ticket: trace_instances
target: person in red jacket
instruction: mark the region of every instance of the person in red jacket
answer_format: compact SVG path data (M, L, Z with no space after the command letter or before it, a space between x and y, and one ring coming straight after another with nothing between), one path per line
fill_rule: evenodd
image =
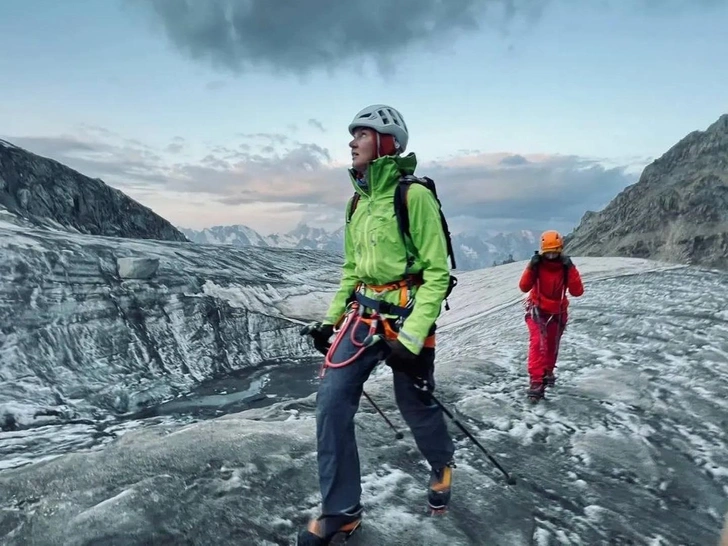
M544 397L545 387L555 385L554 373L561 337L567 323L569 301L566 295L567 291L574 297L583 295L584 289L580 274L570 258L563 253L563 239L557 231L549 230L541 234L540 252L535 253L522 275L519 283L520 291L529 293L525 303L526 307L525 319L530 335L528 359L528 371L530 378L529 399L535 403Z

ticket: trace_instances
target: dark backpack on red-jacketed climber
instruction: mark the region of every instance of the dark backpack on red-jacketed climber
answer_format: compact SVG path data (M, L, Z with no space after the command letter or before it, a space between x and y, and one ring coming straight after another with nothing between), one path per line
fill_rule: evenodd
M417 183L424 186L431 191L438 204L442 228L446 239L448 256L450 259L452 269L456 269L456 265L451 236L447 222L442 210L442 206L437 194L436 187L434 181L428 177L417 177L413 175L404 175L400 178L394 198L394 210L400 233L403 238L411 238L409 227L409 219L407 207L407 192L412 183ZM347 224L349 223L360 199L360 194L355 191L350 205L346 220ZM451 274L448 287L445 297L445 309L450 310L447 298L457 284L457 278ZM410 256L409 261L411 262L414 258Z

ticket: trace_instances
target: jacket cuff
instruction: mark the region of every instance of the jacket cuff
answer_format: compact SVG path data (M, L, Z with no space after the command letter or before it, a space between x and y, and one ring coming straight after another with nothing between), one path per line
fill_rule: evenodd
M406 348L415 355L419 355L424 345L424 340L412 335L408 333L403 329L401 329L398 335L398 339L402 344Z

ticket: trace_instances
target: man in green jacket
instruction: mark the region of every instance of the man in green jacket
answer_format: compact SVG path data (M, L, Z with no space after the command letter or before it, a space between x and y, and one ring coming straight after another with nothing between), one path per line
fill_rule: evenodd
M381 359L392 368L396 401L419 449L432 468L427 501L433 509L443 509L449 500L454 448L441 409L428 395L419 379L425 379L428 389L434 388L434 331L450 282L447 243L440 219L439 204L430 189L416 183L410 185L407 195L410 237L401 237L394 211L394 198L401 176L414 174L417 161L414 153L402 156L408 142L408 129L400 113L387 105L373 105L359 112L350 125L352 157L351 182L358 197L358 203L352 214L352 199L347 204L344 243L345 256L341 281L324 320L307 327L316 348L326 356L317 398L317 442L322 511L298 536L299 546L324 546L338 532L351 532L359 526L362 514L360 468L353 421L365 382ZM336 338L329 342L336 329Z

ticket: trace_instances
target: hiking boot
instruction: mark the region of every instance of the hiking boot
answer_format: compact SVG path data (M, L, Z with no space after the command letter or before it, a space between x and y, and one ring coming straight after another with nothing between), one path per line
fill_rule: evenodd
M336 516L321 516L309 522L306 529L302 530L298 535L296 545L299 546L328 546L331 542L333 538L340 534L348 537L360 527L362 520L361 514L363 510L360 504L353 509Z
M556 379L554 374L551 372L552 373L547 372L544 376L543 381L545 387L554 387Z
M527 393L529 399L532 403L536 403L540 400L544 398L545 386L543 382L537 381L531 381L529 389Z
M456 466L452 461L442 468L436 469L432 469L429 483L428 496L428 505L433 510L444 510L447 506L450 500L451 495L452 469Z

